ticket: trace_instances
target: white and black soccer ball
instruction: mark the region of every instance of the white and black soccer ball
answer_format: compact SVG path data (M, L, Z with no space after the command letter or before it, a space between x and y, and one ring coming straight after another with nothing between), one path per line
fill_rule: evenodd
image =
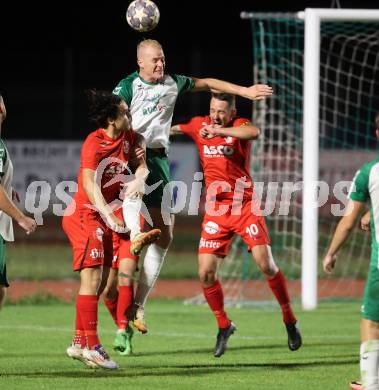
M160 14L159 10L157 6L153 1L149 0L135 0L129 4L126 14L126 18L129 25L135 30L139 32L144 32L149 31L155 28L159 22Z

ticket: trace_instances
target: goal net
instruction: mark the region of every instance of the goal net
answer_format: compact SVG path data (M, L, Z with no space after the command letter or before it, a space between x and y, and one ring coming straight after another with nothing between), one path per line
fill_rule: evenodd
M348 189L355 172L362 164L377 156L374 123L375 112L379 110L379 20L375 22L333 21L320 21L320 76L314 83L319 83L319 145L315 145L315 153L319 149L319 177L320 183L318 218L318 299L329 298L355 298L361 295L370 257L370 236L356 228L340 252L338 266L332 278L326 278L322 272L321 261L336 225L343 211ZM288 279L290 293L293 300L300 298L301 290L302 246L302 214L303 146L303 107L304 21L295 14L272 14L259 13L241 15L246 19L250 19L252 31L254 83L266 83L274 87L274 97L253 104L252 122L262 130L263 137L253 143L251 159L251 171L266 219L272 241L272 249L275 260ZM255 304L270 301L274 298L261 273L247 252L245 245L239 238L235 238L231 251L220 265L218 275L222 281L226 303L238 305ZM202 296L198 296L186 301L190 303L203 302Z

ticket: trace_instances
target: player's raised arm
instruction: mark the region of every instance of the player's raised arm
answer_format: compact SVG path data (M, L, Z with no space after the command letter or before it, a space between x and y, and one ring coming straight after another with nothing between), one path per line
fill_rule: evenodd
M224 128L210 125L203 128L207 133L213 136L217 136L226 137L230 136L244 140L253 140L259 137L261 132L260 129L249 122L238 127L228 127Z
M272 95L273 91L272 87L264 84L258 84L247 87L240 86L232 83L221 80L210 78L204 78L200 79L196 78L193 78L195 84L192 90L195 91L208 90L217 93L221 92L236 95L252 100L261 100Z

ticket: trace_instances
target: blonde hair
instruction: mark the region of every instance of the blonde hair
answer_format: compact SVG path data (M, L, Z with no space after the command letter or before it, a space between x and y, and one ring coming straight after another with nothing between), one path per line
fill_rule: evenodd
M139 56L139 54L141 50L147 47L154 47L160 49L162 49L162 47L160 43L156 40L152 39L146 39L142 41L137 45L137 59Z

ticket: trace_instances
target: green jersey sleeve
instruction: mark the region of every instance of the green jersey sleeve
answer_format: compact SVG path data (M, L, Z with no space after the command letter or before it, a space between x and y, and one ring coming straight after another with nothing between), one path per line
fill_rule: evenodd
M179 95L186 91L193 89L195 83L193 79L189 77L181 75L179 75L173 74L175 75L171 75L177 85Z
M123 98L126 103L130 106L132 100L133 94L133 82L138 76L137 72L135 72L120 81L113 91L113 94L117 95Z
M370 197L369 190L369 176L370 170L368 164L365 164L357 171L354 177L353 181L352 186L349 193L349 198L354 201L362 202L366 202Z

